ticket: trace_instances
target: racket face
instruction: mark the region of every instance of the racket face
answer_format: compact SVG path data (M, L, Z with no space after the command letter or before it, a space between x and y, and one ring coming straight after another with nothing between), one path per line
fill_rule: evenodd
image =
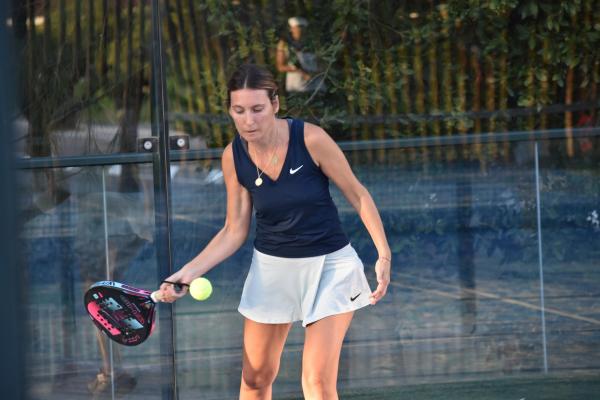
M155 304L150 297L151 292L113 281L102 281L93 284L84 296L84 303L86 310L94 323L101 330L111 339L120 344L128 346L135 346L145 341L152 332L154 327Z

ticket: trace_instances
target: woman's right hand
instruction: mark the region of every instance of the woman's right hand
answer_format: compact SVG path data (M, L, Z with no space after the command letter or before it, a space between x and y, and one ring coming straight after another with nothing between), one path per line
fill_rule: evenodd
M188 291L188 286L181 286L181 289L179 291L173 283L166 283L169 282L180 283L189 285L188 278L182 273L183 268L164 280L159 289L160 293L160 301L163 302L172 303L186 295Z

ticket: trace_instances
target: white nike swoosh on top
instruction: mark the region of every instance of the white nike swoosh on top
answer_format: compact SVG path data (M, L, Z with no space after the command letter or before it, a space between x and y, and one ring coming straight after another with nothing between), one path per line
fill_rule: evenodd
M291 173L289 174L294 174L304 166L302 164L301 166L295 169L290 168L289 172Z

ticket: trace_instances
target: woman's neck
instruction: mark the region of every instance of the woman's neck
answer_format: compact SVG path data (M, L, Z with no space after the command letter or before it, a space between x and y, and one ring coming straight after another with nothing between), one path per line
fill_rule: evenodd
M276 145L279 138L278 121L276 120L272 127L271 131L263 138L252 143L252 147L258 152L263 153L271 151Z

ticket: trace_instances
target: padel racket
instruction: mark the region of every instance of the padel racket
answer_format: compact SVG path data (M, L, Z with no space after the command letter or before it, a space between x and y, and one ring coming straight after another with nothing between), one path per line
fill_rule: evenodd
M152 292L127 285L122 283L111 281L101 281L93 284L85 294L84 299L85 308L95 325L111 339L120 344L128 346L135 346L145 341L150 335L154 328L156 303L160 301L161 291ZM174 284L180 291L185 284L163 281Z

